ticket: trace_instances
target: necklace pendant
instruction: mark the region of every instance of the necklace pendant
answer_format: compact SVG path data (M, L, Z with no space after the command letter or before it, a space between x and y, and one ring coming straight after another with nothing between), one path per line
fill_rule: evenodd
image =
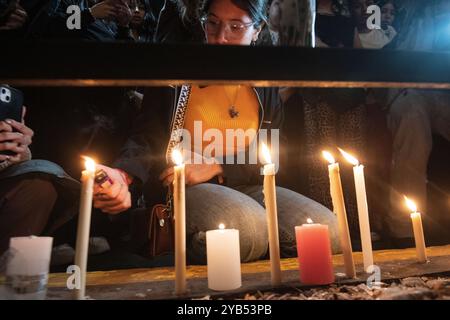
M239 116L239 111L236 111L234 106L231 106L229 109L229 114L231 118L234 118Z

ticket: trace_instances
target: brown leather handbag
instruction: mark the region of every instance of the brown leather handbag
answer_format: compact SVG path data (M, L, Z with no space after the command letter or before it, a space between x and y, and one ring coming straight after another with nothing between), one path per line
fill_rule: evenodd
M152 209L150 214L148 240L149 238L149 255L152 257L168 254L174 251L175 236L174 231L174 217L172 207L172 195L169 187L166 204L156 204ZM184 120L191 88L189 85L182 85L180 94L174 118L172 124L170 140L166 152L166 162L171 163L170 159L172 151L181 141L181 133L184 126Z
M152 257L168 254L174 251L174 222L173 217L170 206L163 204L156 204L152 209L149 226L149 255Z

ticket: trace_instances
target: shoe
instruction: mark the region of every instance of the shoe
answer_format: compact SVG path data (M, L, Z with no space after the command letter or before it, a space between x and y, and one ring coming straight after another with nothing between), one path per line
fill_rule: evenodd
M52 249L51 260L51 266L58 266L67 265L73 263L75 256L75 251L72 247L67 244L63 244L55 247Z
M110 246L107 240L103 237L92 237L90 238L89 239L89 247L88 252L89 250L89 255L97 255L111 250Z

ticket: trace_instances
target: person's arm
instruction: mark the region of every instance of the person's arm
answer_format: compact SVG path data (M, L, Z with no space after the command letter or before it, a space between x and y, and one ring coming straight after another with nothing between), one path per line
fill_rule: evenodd
M132 16L131 10L126 2L123 0L115 4L114 8L115 12L115 19L118 29L116 37L117 40L121 40L134 41L129 26Z
M141 186L147 182L151 169L156 176L165 165L166 161L159 146L164 138L160 137L165 130L163 124L168 121L162 116L167 106L164 102L171 100L165 95L171 92L172 88L160 88L150 87L144 93L144 97L141 108L139 113L133 121L132 128L128 138L121 149L120 154L110 167L98 166L99 169L103 169L112 178L113 184L107 188L101 188L101 186L96 186L94 190L94 206L109 214L116 214L125 211L132 206L130 189L139 190ZM162 97L166 97L163 102L159 101Z
M132 125L132 129L128 138L121 150L119 155L112 166L122 170L132 177L135 183L144 184L148 179L150 171L152 167L164 167L166 163L165 154L160 154L162 151L159 146L168 142L160 142L164 132L167 132L168 125L168 121L164 115L167 111L168 105L163 106L162 100L169 101L173 100L172 93L173 88L165 87L150 87L145 90L141 110L134 120Z
M47 36L56 37L73 38L77 38L97 19L113 19L115 14L114 7L110 0L102 1L91 7L87 7L87 2L74 0L62 0L57 7L52 9L52 11L48 13L48 25L45 32ZM80 29L69 30L66 24L70 14L67 13L67 8L72 5L80 6L81 12L80 20L81 24Z
M8 15L3 23L0 23L0 30L13 30L18 29L23 27L28 18L28 15L24 8L18 3L16 3L14 8L9 15Z

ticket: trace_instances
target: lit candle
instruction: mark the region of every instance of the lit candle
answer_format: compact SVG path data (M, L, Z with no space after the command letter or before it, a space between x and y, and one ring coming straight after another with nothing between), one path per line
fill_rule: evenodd
M312 220L308 218L307 223L300 226L295 226L300 277L300 281L305 284L314 285L322 285L329 284L334 282L334 274L331 253L331 247L328 226L320 224L314 224Z
M207 262L208 286L210 289L220 291L237 289L237 288L241 287L241 273L240 256L239 235L239 231L235 229L225 229L224 225L220 224L218 230L210 230L206 232Z
M324 158L330 162L329 166L330 192L333 204L333 211L336 213L338 221L338 227L339 231L341 248L343 253L346 274L348 278L353 278L356 276L354 262L352 252L352 248L346 212L344 199L339 169L339 164L335 162L334 157L328 151L323 151Z
M404 196L408 208L412 211L411 216L415 241L417 257L420 262L427 262L426 246L425 244L423 228L421 216L421 212L417 212L417 208L415 203L411 200Z
M186 293L186 230L185 207L185 166L183 162L183 156L179 150L174 150L172 153L172 160L175 165L174 169L173 192L173 201L175 225L175 293L178 295Z
M34 299L40 300L45 299L47 290L48 275L52 249L53 237L42 237L30 236L28 237L16 237L10 238L10 242L6 272L7 293L9 294L11 299L25 299L29 300Z
M281 273L280 254L279 241L278 226L277 211L276 194L275 171L275 164L273 164L271 160L270 151L266 145L262 142L262 154L265 160L265 164L263 169L264 179L263 194L264 192L264 201L266 210L268 226L269 246L271 270L271 281L272 285L281 285Z
M88 249L90 228L93 192L96 164L91 158L85 157L85 170L82 171L81 184L82 182L77 232L76 246L75 265L80 268L80 289L75 288L74 291L76 299L84 299L85 295Z
M363 257L364 270L368 272L370 271L369 267L373 265L373 256L372 247L370 226L368 210L366 190L365 183L364 170L364 166L360 164L358 160L354 157L343 150L338 148L347 161L353 165L354 178L357 202L359 223Z

